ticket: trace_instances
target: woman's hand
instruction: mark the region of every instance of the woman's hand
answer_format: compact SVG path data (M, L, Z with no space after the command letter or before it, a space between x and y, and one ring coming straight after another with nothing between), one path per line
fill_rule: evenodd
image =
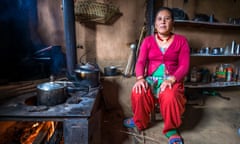
M175 77L171 77L168 79L164 80L160 87L161 92L164 91L168 86L171 90L173 83L174 85L175 79Z
M137 93L141 94L143 89L145 93L146 92L148 87L148 84L144 78L140 78L142 79L137 80L133 87L134 91Z

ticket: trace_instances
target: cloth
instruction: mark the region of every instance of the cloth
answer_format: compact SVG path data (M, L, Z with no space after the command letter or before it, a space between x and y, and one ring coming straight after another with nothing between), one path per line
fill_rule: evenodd
M146 77L147 82L150 84L151 88L152 91L155 98L159 97L158 96L159 91L160 93L160 86L163 81L165 77L165 65L163 64L161 64L157 70L153 73L153 76L150 76Z
M190 49L187 40L184 36L176 34L173 34L173 40L169 47L168 48L165 53L162 52L157 44L156 40L154 36L154 35L147 36L143 41L140 47L138 58L136 64L136 68L135 70L137 78L139 76L149 76L153 74L153 73L160 65L164 63L167 71L170 75L175 76L176 80L176 81L181 82L189 71L190 51ZM145 71L145 67L146 69L148 71Z
M131 95L132 109L134 116L133 114L133 119L135 124L139 130L142 130L147 128L150 121L150 114L154 109L155 104L157 101L160 105L160 111L163 118L164 122L163 134L165 134L170 130L179 128L182 122L181 117L181 116L185 110L186 97L184 95L184 87L183 83L179 82L177 82L173 84L172 89L166 87L165 91L164 91L159 94L158 99L154 98L154 96L150 87L147 89L146 93L142 92L141 94L137 93L133 90L132 89Z

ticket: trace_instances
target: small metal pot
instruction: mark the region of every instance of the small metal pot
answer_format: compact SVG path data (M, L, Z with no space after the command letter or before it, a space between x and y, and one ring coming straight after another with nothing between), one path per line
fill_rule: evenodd
M67 96L65 90L65 86L61 84L53 82L48 82L44 83L37 85L37 105L41 105L52 106L60 104L65 102L67 98Z
M108 67L104 67L104 75L107 76L116 76L117 74L117 67L115 66L106 66Z

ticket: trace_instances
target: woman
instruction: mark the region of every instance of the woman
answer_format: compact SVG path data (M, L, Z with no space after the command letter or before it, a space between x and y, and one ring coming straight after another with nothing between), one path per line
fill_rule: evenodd
M134 117L124 120L124 125L129 128L137 127L140 130L146 129L150 120L149 114L153 111L155 102L158 102L160 106L160 110L164 123L163 134L165 134L169 140L169 144L183 144L183 140L178 131L181 124L181 116L185 109L186 99L184 95L184 88L183 81L189 70L190 51L187 39L183 36L172 32L174 21L173 13L170 8L162 7L157 12L155 18L155 34L148 36L142 42L136 66L136 82L133 87L131 98L133 114Z

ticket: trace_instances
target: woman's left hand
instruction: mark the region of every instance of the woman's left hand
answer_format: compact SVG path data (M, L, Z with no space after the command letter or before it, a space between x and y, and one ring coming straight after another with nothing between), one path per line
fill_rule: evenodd
M170 80L164 80L161 85L160 88L161 93L162 92L168 87L171 89L173 84L174 83Z

